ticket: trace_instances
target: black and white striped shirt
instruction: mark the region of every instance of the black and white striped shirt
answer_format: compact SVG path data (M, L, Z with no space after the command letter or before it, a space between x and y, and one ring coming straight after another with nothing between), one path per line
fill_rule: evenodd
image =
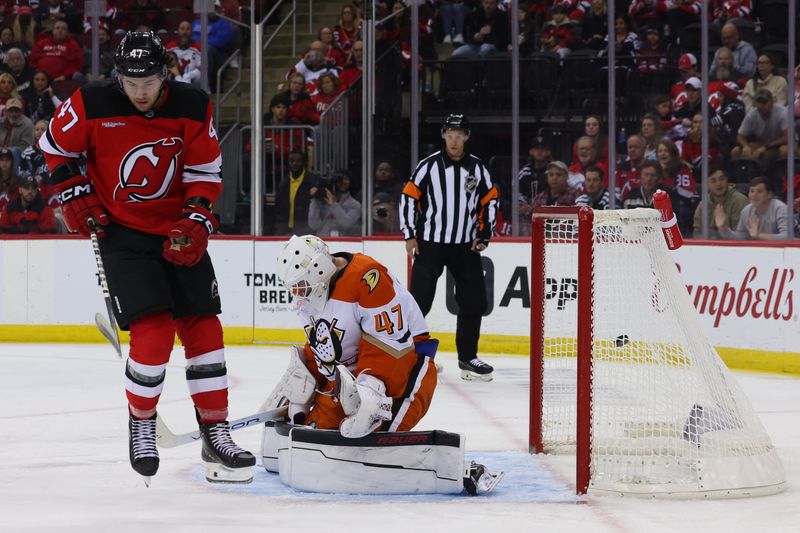
M498 192L486 167L479 158L468 153L459 161L452 161L445 151L437 151L419 162L413 174L404 187L400 203L401 229L406 239L416 238L426 241L447 244L469 243L478 238L489 239L492 234L498 202Z

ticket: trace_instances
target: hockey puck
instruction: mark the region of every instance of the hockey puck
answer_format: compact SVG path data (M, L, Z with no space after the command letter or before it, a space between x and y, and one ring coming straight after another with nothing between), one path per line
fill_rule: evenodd
M629 342L629 338L627 335L623 334L616 337L615 342L616 347L622 347L628 344Z

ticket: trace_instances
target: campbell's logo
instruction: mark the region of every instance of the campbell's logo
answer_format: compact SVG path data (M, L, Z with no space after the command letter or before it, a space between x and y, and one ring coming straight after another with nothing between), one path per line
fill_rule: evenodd
M741 282L726 282L721 285L686 285L697 312L714 317L714 328L718 327L724 317L735 316L740 318L749 317L760 319L790 321L794 315L794 294L790 286L794 276L794 268L773 268L768 286L755 282L759 277L759 269L753 265L745 274ZM763 274L760 279L764 279Z

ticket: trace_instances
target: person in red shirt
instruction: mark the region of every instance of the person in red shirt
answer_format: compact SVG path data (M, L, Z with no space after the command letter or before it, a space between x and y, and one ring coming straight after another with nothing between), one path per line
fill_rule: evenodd
M646 140L638 134L629 136L626 142L627 154L625 158L618 166L615 178L618 199L623 199L631 189L638 188L640 183L640 173L642 164L645 162Z
M364 45L363 41L360 40L353 43L351 51L351 59L347 66L343 69L339 75L339 80L344 91L354 84L362 76L364 63L363 60Z
M39 185L34 176L29 176L20 180L18 188L19 196L0 210L0 233L33 234L56 233L57 223L53 210L42 200L39 190Z
M289 77L288 89L283 93L289 96L289 106L287 112L287 116L291 119L300 124L314 124L314 105L310 97L306 91L306 80L302 73L296 72Z
M312 102L314 106L314 111L312 115L312 120L314 124L318 124L322 115L338 96L341 92L339 79L335 76L331 74L323 74L318 81L319 92L311 97Z
M87 235L95 227L117 321L123 330L130 330L131 341L125 376L129 418L129 454L132 468L149 482L160 466L156 443L156 410L176 332L184 347L187 383L200 427L203 460L208 481L251 482L256 457L235 445L229 434L227 376L221 323L217 316L221 311L217 280L207 248L209 237L219 226L211 205L221 192L221 154L208 94L190 84L166 80L166 50L153 32L127 32L114 53L118 80L92 83L81 88L60 105L40 143L59 195L66 228ZM86 172L79 167L81 155L86 154Z
M81 73L84 63L84 56L83 51L79 43L69 35L67 23L62 20L55 23L51 34L37 41L27 60L31 66L46 73L54 81L69 79L75 79L81 81L86 81L85 75Z
M604 179L604 186L608 187L608 167L605 161L598 160L597 154L598 150L595 138L588 136L582 136L577 140L575 144L579 160L568 168L568 180L569 186L576 189L579 193L584 191L585 172L588 168L593 167L599 168L603 171Z

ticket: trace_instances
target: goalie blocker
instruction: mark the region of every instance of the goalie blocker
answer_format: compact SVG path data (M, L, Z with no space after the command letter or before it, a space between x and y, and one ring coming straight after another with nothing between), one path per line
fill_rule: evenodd
M472 495L491 492L504 474L492 474L482 465L464 460L465 440L462 435L443 431L381 432L354 439L343 437L338 431L313 429L284 422L266 422L262 442L262 463L268 472L279 473L281 482L295 489L313 492L364 494L467 493Z

